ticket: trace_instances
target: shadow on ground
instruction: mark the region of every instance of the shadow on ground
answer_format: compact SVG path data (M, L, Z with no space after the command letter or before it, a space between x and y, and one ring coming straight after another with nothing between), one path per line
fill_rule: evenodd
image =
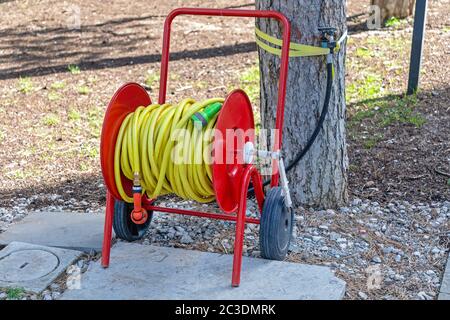
M158 19L158 28L162 23L164 16L156 15L149 15L141 17L132 17L112 20L98 24L82 25L80 29L69 29L64 27L50 28L33 31L26 31L7 28L0 31L1 44L0 49L5 49L0 56L0 80L29 76L39 76L62 72L66 72L68 64L75 64L84 70L93 70L160 62L160 53L138 54L144 45L151 50L156 50L148 43L157 41L159 46L159 35L155 35L150 32L150 25L143 23L152 19ZM194 59L204 59L213 57L226 56L256 51L256 45L253 41L217 47L178 51L171 54L171 60Z
M375 99L370 99L353 104L347 106L350 116L347 122L348 129L349 171L349 185L350 191L354 196L372 199L378 201L397 199L413 202L446 201L450 198L450 142L448 138L450 134L450 103L450 87L439 90L421 92L415 97L404 98L404 96L390 95ZM362 114L354 111L356 107L367 108Z

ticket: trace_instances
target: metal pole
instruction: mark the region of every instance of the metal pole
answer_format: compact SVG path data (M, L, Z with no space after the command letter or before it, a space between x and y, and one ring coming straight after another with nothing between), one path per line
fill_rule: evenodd
M418 88L420 76L421 64L423 48L425 28L426 23L427 7L427 0L416 0L415 13L413 33L411 55L409 77L408 85L407 94L410 95L416 92Z

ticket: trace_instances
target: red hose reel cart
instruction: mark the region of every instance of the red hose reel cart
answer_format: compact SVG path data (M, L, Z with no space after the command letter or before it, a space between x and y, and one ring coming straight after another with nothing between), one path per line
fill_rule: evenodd
M165 19L162 51L159 98L158 103L162 106L166 101L166 94L169 64L169 52L171 25L174 18L180 15L189 15L270 18L277 19L283 27L281 62L276 119L276 131L273 152L266 153L272 160L272 172L270 189L264 193L261 177L257 169L250 160L242 161L242 150L232 150L235 155L231 163L217 163L213 161L211 165L214 189L216 200L223 213L221 214L163 207L157 205L157 199L152 199L133 192L133 181L121 175L122 184L128 195L135 198L134 205L123 201L116 186L114 172L115 146L120 127L126 116L134 111L140 106L147 106L151 104L151 100L145 89L136 83L125 84L114 95L106 110L101 137L101 168L107 192L102 264L105 268L109 266L110 259L111 239L113 224L118 236L129 241L137 240L145 234L154 211L195 216L236 222L232 279L232 286L239 286L245 223L260 224L260 245L263 258L282 260L287 252L291 235L293 220L292 212L286 202L290 202L288 191L279 185L281 180L285 179L284 166L279 156L282 143L282 135L288 67L290 36L290 25L288 20L283 14L273 11L185 8L180 8L172 11ZM253 112L250 102L244 91L238 89L233 91L226 97L217 119L216 130L223 132L229 129L241 129L245 130L254 128ZM260 212L260 218L246 217L246 203L250 181L252 183ZM215 138L212 149L228 152L232 146L228 145L225 139ZM247 138L246 144L254 142L254 135Z

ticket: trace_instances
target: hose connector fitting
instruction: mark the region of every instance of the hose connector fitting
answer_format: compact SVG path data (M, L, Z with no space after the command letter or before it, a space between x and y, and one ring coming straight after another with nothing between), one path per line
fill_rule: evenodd
M140 179L140 174L137 172L135 172L133 176L133 190L135 186L136 187L140 187L141 186ZM134 191L133 192L134 194Z
M136 224L143 224L147 221L148 217L148 213L147 212L142 206L142 188L140 182L140 177L139 173L135 172L133 178L133 185L132 189L133 197L133 201L134 207L132 212L131 213L131 220Z
M335 35L337 31L337 29L333 27L319 27L319 31L322 33L321 40L321 46L324 48L328 48L330 49L330 53L334 53L335 48L337 47L337 43L335 40Z
M191 118L195 127L200 130L208 125L209 121L219 112L222 106L222 103L218 102L216 102L209 105L199 112L196 112Z

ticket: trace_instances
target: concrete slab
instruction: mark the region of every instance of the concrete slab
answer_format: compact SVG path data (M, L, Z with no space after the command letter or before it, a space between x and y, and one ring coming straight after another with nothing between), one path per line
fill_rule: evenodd
M345 282L335 277L329 268L325 267L244 257L241 279L241 286L233 289L230 284L231 278L232 256L205 252L119 242L112 248L111 263L109 269L103 269L99 261L90 265L88 271L82 275L80 290L66 290L61 299L112 299L216 299L220 300L237 299L251 300L256 299L341 299L345 292Z
M445 271L443 276L441 285L440 289L440 293L438 297L439 300L450 300L450 256L449 254L448 258Z
M24 219L8 228L6 231L0 234L0 245L6 245L13 241L31 243L40 245L72 249L87 252L97 252L101 251L103 236L104 215L78 213L56 212L36 212L28 215Z
M0 252L0 287L22 288L27 291L40 293L58 277L71 264L83 253L83 252L65 249L54 248L19 242L12 242Z
M438 297L438 300L450 300L450 293L443 293L441 292Z

